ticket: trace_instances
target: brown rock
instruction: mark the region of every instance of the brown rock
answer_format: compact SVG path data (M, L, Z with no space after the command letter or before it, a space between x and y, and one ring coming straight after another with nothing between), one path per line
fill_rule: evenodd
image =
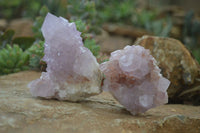
M196 96L200 96L200 89L195 91L195 93L194 97L195 99L190 98L192 97L184 97L184 98L180 95L184 92L187 91L192 88L199 85L198 83L198 79L200 75L200 69L199 65L195 59L191 56L191 54L181 42L177 40L170 38L165 38L150 36L142 36L144 37L138 39L135 43L135 45L139 45L143 46L151 51L151 53L157 61L158 65L161 69L162 74L171 81L171 84L168 90L169 98L175 103L183 101L190 101L194 103L197 99L195 98ZM200 103L200 99L196 102Z
M0 31L4 30L5 29L7 25L7 21L4 19L0 19Z
M137 116L133 116L114 100L112 96L105 92L99 95L78 103L74 103L65 101L37 99L31 96L27 87L28 82L39 77L42 73L34 72L22 72L0 77L0 132L3 133L34 133L38 132L43 133L53 133L57 132L62 133L110 133L132 133L130 132L139 133L143 132L154 133L186 133L190 132L195 133L199 133L200 129L200 107L184 105L164 105L150 110L143 114Z
M153 35L153 33L151 33L143 29L134 27L132 26L126 25L110 24L104 24L103 27L104 30L110 33L123 36L128 36L132 38L135 38L140 37L144 35Z
M16 20L12 20L9 25L8 28L9 29L13 29L15 32L14 38L16 37L29 36L33 36L32 28L33 24L33 22L29 19L14 19Z
M99 44L101 49L100 48L101 52L106 53L110 53L116 50L124 48L127 44L128 45L132 44L132 40L130 38L117 35L112 35L112 36L108 34L108 33L104 31L105 32L101 32L103 33L95 38L95 39L98 44Z

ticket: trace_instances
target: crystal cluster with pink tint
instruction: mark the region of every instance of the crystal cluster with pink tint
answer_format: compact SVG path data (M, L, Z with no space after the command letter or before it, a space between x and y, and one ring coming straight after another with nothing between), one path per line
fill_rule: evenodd
M90 50L83 46L82 38L80 37L81 33L77 31L75 23L70 23L65 19L61 17L57 17L49 13L48 13L44 21L42 28L42 32L45 39L45 48L44 52L45 54L43 59L47 64L47 72L43 72L40 78L31 82L28 86L32 95L36 97L53 98L60 99L58 100L63 100L78 101L90 96L98 94L101 92L101 88L102 74L99 68L99 65Z
M45 49L44 51L45 55L43 59L47 64L47 72L43 72L40 78L31 82L28 86L32 95L36 97L53 98L61 100L78 101L93 95L101 93L101 87L105 90L110 92L127 110L134 114L142 113L153 107L159 106L168 102L167 89L170 83L170 81L162 76L154 58L150 55L150 51L145 49L141 46L127 46L122 50L118 50L111 53L110 60L100 65L97 63L96 58L92 55L91 51L84 47L80 33L76 28L75 23L70 23L65 19L61 17L57 17L49 13L48 13L44 21L42 28L42 32L45 39ZM102 87L102 72L103 72L105 76Z
M109 91L125 108L133 114L143 113L144 112L151 108L167 103L168 101L167 89L170 83L171 82L160 74L160 70L156 64L156 60L150 55L150 51L145 49L141 46L127 46L122 50L118 50L111 53L110 60L100 65L100 70L104 73L105 77L103 84L103 90Z

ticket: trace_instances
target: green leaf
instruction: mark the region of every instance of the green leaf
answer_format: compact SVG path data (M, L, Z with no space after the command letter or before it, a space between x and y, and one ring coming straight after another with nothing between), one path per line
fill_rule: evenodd
M8 74L14 72L21 71L19 70L24 70L24 66L27 66L28 63L28 59L29 55L25 52L23 52L21 48L17 45L13 45L13 47L9 46L11 45L6 45L6 47L1 50L0 51L0 70L1 68L0 72L1 76L3 74Z
M100 50L100 46L96 44L95 40L93 39L86 39L84 42L84 46L91 50L91 51L95 57L96 56L98 55Z

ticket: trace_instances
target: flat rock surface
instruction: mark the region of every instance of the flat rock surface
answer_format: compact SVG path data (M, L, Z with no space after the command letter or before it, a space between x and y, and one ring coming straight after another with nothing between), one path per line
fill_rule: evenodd
M23 36L27 37L32 36L34 35L32 31L33 21L32 21L29 19L15 19L11 21L8 26L7 29L11 29L15 31L14 39L16 37L25 37Z
M139 133L190 133L200 133L200 106L178 105L164 105L150 110L143 114L137 116L133 116L123 108L120 104L115 101L111 95L105 92L97 96L89 98L84 101L78 103L74 103L65 101L51 100L46 100L32 97L27 86L30 81L39 77L41 73L29 71L27 72L22 72L0 77L0 133L34 133L38 132L43 133L53 133L57 132L62 133L110 133L132 133L130 132Z

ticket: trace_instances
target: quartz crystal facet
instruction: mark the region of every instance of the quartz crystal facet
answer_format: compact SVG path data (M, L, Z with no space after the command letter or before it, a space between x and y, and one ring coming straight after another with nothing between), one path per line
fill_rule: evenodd
M105 77L103 85L103 90L109 91L124 107L134 115L140 113L144 112L151 108L167 103L168 101L167 89L170 83L171 82L160 74L160 70L156 64L156 60L150 55L150 51L145 49L141 46L127 46L122 50L118 50L111 53L110 60L101 64L100 67L101 71L104 73Z
M57 17L49 13L48 13L44 21L42 28L42 32L45 39L45 47L44 51L45 55L44 55L43 59L47 64L47 72L43 72L40 78L35 80L31 82L28 86L32 95L36 97L55 98L61 100L78 101L87 97L101 93L101 87L102 75L95 57L93 55L90 50L83 46L82 38L80 37L81 33L77 31L75 23L70 23L65 19L61 17Z

